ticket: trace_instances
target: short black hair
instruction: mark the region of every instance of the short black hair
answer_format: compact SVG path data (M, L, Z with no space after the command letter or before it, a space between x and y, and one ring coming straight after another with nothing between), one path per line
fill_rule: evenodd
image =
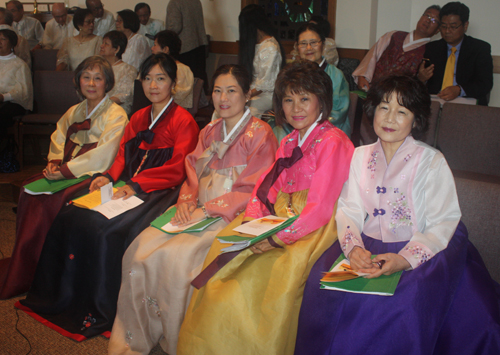
M312 16L308 23L315 22L318 27L319 31L321 31L323 34L325 38L329 36L331 28L330 23L321 16L317 15L313 16Z
M122 55L125 51L127 46L128 40L125 34L119 31L115 30L114 30L107 33L103 36L103 39L107 38L111 41L113 49L120 48L116 55L117 58L122 59Z
M236 80L238 84L241 88L244 94L246 94L250 91L250 87L251 81L250 76L247 70L243 66L234 64L226 64L217 68L217 69L213 75L212 80L212 92L214 87L216 79L221 75L229 74L233 76Z
M455 15L459 16L462 23L464 24L469 21L469 17L470 11L468 7L464 4L460 2L450 2L445 5L442 8L439 15L440 17L440 22L442 19L442 17L450 15Z
M133 11L129 9L126 9L121 11L117 12L117 15L120 16L123 21L123 27L130 30L134 33L138 33L137 32L140 28L140 21L138 15Z
M177 34L173 31L168 30L164 30L157 33L154 38L162 50L168 46L169 48L169 53L174 59L179 60L180 51L181 51L182 42Z
M301 34L307 31L311 31L317 33L324 45L324 43L326 38L325 37L318 25L313 23L306 23L297 30L296 35L296 42L298 42Z
M295 94L308 93L315 95L319 102L322 115L320 122L323 122L328 119L332 109L333 103L333 88L332 81L329 76L325 71L321 69L317 63L307 60L301 59L285 66L280 72L276 80L273 98L273 106L275 113L276 124L281 125L287 121L283 111L282 100L288 91Z
M13 30L5 28L6 29L1 29L0 32L2 34L7 38L11 46L11 47L12 52L16 46L18 42L18 36Z
M140 73L140 80L143 81L155 65L159 65L162 70L168 75L173 82L176 82L177 65L174 59L170 56L164 53L160 53L156 54L151 54L142 64L139 71Z
M383 78L371 86L368 92L364 105L364 109L368 117L372 124L377 106L385 99L389 99L393 94L397 95L398 103L413 113L414 117L414 126L411 131L412 136L416 139L420 139L428 129L429 125L429 118L431 111L431 99L425 84L415 78L404 75L391 75Z
M82 62L78 66L75 71L74 85L79 94L83 96L81 90L80 83L80 79L84 71L89 68L93 68L95 65L99 66L104 76L106 82L105 91L107 93L113 89L115 82L114 73L110 64L105 58L101 56L96 55L87 58Z
M12 26L13 20L13 16L12 12L6 9L7 8L0 7L0 13L3 13L4 19L5 24Z
M92 12L88 9L77 9L74 14L73 17L73 24L75 28L75 29L80 30L80 26L83 26L85 19L88 15L92 15Z
M151 13L151 9L149 5L146 3L142 2L137 4L136 5L134 9L134 12L136 12L141 9L145 7L148 9L149 13Z
M24 10L23 5L20 1L16 0L13 0L6 2L6 5L10 3L11 3L19 10Z

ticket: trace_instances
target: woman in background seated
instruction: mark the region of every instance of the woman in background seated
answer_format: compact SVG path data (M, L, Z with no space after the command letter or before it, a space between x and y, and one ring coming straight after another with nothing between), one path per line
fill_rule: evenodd
M128 40L127 47L122 57L124 62L135 67L138 71L143 62L152 54L147 39L142 35L137 33L140 28L140 21L138 15L132 10L127 9L117 12L116 25L117 30L125 34Z
M285 63L285 56L276 30L272 23L267 17L263 9L260 5L248 5L241 12L239 16L239 56L240 64L246 68L252 77L251 90L251 96L249 104L253 116L260 118L262 114L268 110L272 109L272 102L273 92L277 75L281 68Z
M343 75L342 71L333 65L329 64L322 55L325 41L325 37L316 24L310 23L301 27L297 32L296 42L300 58L312 61L318 64L329 76L333 85L333 105L332 110L329 115L330 122L350 136L351 130L350 123L347 114L349 107L349 86Z
M330 78L313 63L301 60L286 67L278 75L274 97L274 108L279 121L286 120L295 130L282 141L276 155L276 162L270 170L259 178L245 213L236 218L221 234L231 236L232 229L246 221L272 214L282 217L299 216L289 227L241 252L224 266L198 291L194 291L179 337L178 354L291 354L294 349L297 323L303 289L310 269L317 259L337 239L334 216L336 201L347 178L349 165L354 148L347 136L327 121L332 104L332 86ZM204 264L204 268L220 254L223 244L215 240Z
M152 104L134 114L126 128L114 163L105 174L94 179L90 187L91 192L110 182L123 181L127 184L114 193L113 199L128 198L136 194L142 204L109 220L98 212L69 205L62 208L47 235L33 283L26 299L15 305L62 334L78 341L110 331L115 317L117 300L120 286L121 260L126 249L136 236L164 211L177 200L178 192L185 177L184 159L195 148L198 128L191 115L172 101L171 92L175 82L176 66L174 60L162 54L149 57L141 68L140 76L144 90Z
M79 32L79 34L73 37L66 38L63 42L61 49L57 52L57 65L56 70L61 71L68 70L73 72L83 60L88 57L99 54L102 38L93 34L94 28L94 17L89 9L78 9L73 16L73 22L74 26Z
M404 76L390 76L371 87L365 105L365 109L379 138L374 144L357 148L353 157L348 180L344 186L339 200L336 218L339 241L324 253L313 268L307 283L300 314L296 354L500 354L500 324L499 301L495 287L477 251L468 240L466 227L460 221L461 215L453 176L443 155L435 149L417 140L427 129L431 101L425 85L415 79ZM368 279L404 271L393 296L388 297L319 289L319 281L323 272L328 271L342 252L355 270L369 273Z
M223 217L202 232L171 235L150 227L140 234L127 251L123 260L121 293L118 302L118 313L114 324L109 347L109 354L139 353L147 355L159 340L166 353L175 354L178 334L192 291L191 281L201 270L202 263L216 235L242 211L248 202L258 177L274 162L277 142L269 125L251 115L245 104L249 96L250 80L248 73L243 67L232 65L223 65L215 71L212 95L215 107L222 118L210 124L201 131L197 147L186 159L187 180L181 189L174 223L181 225L198 221L208 217Z
M109 31L103 38L103 42L100 49L100 55L106 59L112 67L115 78L115 85L108 95L110 99L119 105L130 115L131 108L133 99L134 81L137 76L137 72L136 68L126 63L122 59L122 55L127 47L127 37L122 32L116 31Z
M162 52L170 55L175 59L177 66L177 79L174 91L174 100L178 105L187 109L193 107L193 91L194 79L193 74L190 68L179 61L179 55L182 43L179 37L175 32L169 30L165 30L156 34L154 40L154 45L151 49L154 54Z
M14 124L14 117L25 114L26 110L32 110L33 102L33 93L31 75L30 69L23 60L20 59L13 53L18 41L18 37L16 33L9 29L1 29L0 32L0 143L6 132L7 128Z
M43 172L26 180L24 184L44 178L51 180L69 179L104 172L112 165L128 120L125 111L106 97L106 93L112 89L114 84L113 72L109 63L99 56L86 58L77 68L74 81L76 89L85 100L81 103L70 108L57 123L57 127L51 138L47 166ZM89 186L90 178L52 195L31 195L22 191L19 198L16 221L16 243L11 258L0 261L0 298L5 299L27 292L33 279L37 264L46 235L59 210L77 192Z

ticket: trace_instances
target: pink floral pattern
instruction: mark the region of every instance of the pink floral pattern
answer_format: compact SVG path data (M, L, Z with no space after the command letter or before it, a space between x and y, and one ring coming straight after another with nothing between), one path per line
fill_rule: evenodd
M377 150L375 151L373 151L371 155L371 159L369 160L367 168L371 171L371 179L372 179L376 178L374 174L376 170L377 158L379 154L379 151Z
M350 225L349 227L348 225L346 231L344 235L344 239L342 243L342 250L345 252L347 249L348 245L353 243L356 245L363 245L350 229Z
M147 296L141 300L143 301L141 302L146 303L149 308L153 308L154 311L157 315L159 317L161 316L161 312L160 308L156 299L149 297L151 296Z
M403 250L403 251L407 251L412 255L418 260L418 266L420 266L431 258L432 258L432 255L419 246L413 246L409 245L411 246L406 246Z
M392 207L391 212L391 221L389 225L392 232L395 233L397 228L401 226L413 226L411 214L411 210L406 199L406 197L402 192L398 198L393 202L388 201L388 205Z

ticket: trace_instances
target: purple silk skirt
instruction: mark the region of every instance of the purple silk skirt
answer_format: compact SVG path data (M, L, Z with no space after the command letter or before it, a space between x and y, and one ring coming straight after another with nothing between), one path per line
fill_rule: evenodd
M323 272L328 270L341 253L340 245L337 241L321 256L314 266L307 281L300 313L295 354L440 354L500 354L500 286L492 280L477 250L468 240L466 227L461 221L447 248L416 269L403 273L393 296L366 295L319 289L319 281ZM408 242L387 243L362 235L365 246L373 254L398 253Z

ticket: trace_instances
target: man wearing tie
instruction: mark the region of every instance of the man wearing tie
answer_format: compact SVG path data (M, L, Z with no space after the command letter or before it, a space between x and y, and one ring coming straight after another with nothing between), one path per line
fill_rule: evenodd
M491 54L491 46L487 42L465 35L469 24L469 7L459 2L451 2L442 7L440 14L440 30L442 39L427 44L424 58L429 59L430 64L426 69L424 61L420 66L418 76L421 81L426 82L430 94L436 94L442 99L446 101L452 100L459 96L476 98L479 105L488 105L488 95L493 85L493 66Z

